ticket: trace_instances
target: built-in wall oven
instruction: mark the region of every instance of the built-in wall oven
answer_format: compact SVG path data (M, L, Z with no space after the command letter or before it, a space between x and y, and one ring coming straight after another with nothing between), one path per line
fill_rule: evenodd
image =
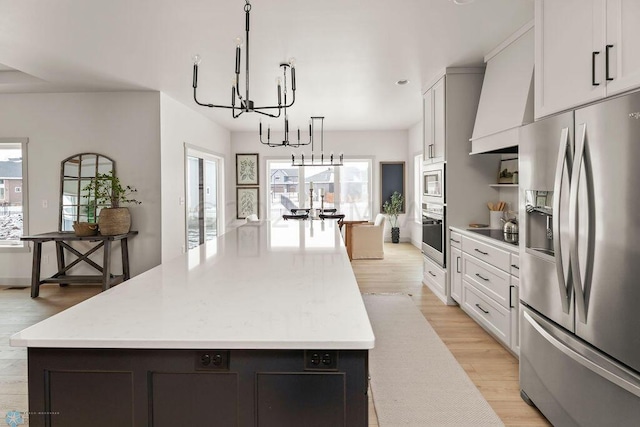
M445 215L446 208L443 204L424 202L422 204L422 252L428 257L443 267L445 267L445 230L446 232Z
M425 166L423 170L423 180L422 184L423 192L423 201L425 200L430 202L443 204L446 203L445 196L445 163L434 164Z

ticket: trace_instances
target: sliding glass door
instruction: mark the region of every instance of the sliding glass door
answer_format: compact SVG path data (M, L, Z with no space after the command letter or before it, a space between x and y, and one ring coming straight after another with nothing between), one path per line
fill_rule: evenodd
M219 214L218 207L223 205L220 202L220 165L221 159L206 153L200 153L195 150L189 150L187 155L186 204L186 232L187 248L191 249L213 239L218 233Z

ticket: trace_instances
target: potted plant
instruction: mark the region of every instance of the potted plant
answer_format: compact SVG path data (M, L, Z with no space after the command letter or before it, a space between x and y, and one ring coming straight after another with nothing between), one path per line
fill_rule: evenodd
M391 234L393 243L399 243L400 230L398 226L398 216L402 211L404 200L403 196L399 192L395 191L391 196L390 200L385 201L383 205L383 209L384 213L388 215L391 226Z
M117 176L112 171L104 174L98 173L95 178L82 189L88 192L89 200L94 200L97 205L102 207L99 213L98 220L98 226L101 234L109 236L129 233L131 225L131 216L128 208L120 205L129 203L136 204L142 203L135 199L131 198L132 194L137 192L137 189L129 185L123 186Z

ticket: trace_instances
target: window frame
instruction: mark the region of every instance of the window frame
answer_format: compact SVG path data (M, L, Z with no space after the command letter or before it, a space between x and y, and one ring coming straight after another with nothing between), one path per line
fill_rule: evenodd
M20 144L22 155L22 183L21 187L23 223L22 236L25 236L29 235L29 208L28 185L28 145L29 139L25 137L0 137L0 146L7 144ZM13 252L30 252L30 247L29 242L23 241L18 241L13 244L4 244L0 243L0 253Z

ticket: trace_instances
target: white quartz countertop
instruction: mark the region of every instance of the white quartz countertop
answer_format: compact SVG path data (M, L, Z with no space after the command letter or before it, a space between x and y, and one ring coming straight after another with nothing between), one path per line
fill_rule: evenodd
M248 223L178 257L11 336L11 346L69 348L263 349L369 349L374 347L374 336L336 221L278 221L272 222Z
M509 243L487 236L473 231L467 228L453 226L449 226L450 230L485 243L495 246L513 253L517 254L519 250L519 246L514 244Z

